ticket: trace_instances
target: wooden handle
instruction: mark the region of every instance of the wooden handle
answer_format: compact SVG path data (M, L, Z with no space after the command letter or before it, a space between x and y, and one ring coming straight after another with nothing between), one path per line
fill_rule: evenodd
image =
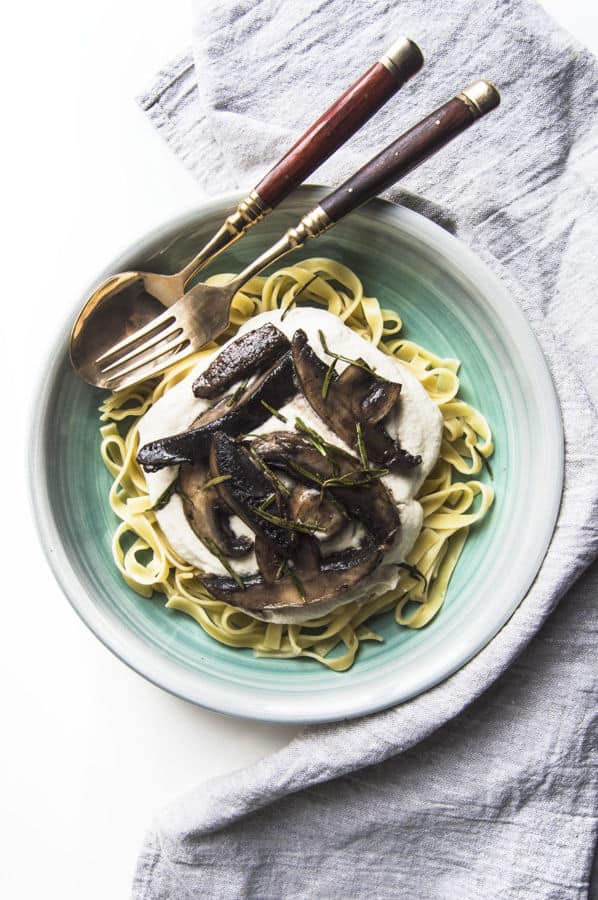
M494 86L485 81L478 81L426 118L383 151L303 217L296 226L289 228L282 237L227 284L230 301L249 279L297 248L303 246L308 239L318 237L345 215L364 203L422 162L480 117L495 108L500 103L500 95Z
M319 204L331 222L335 222L388 188L400 178L412 170L466 129L478 118L495 108L501 100L498 91L489 82L481 81L475 83L425 118L370 161Z
M261 180L255 190L267 208L274 208L299 185L335 151L363 126L380 107L410 78L423 66L423 56L416 44L408 39L401 39L377 62L372 65L305 133Z

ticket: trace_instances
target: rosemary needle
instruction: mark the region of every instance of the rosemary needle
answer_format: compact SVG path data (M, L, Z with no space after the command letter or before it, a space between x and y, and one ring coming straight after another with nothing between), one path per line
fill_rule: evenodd
M215 477L206 482L203 486L201 490L206 490L226 481L230 480L233 476L230 474L224 474Z
M151 508L151 511L158 511L165 507L168 503L171 497L175 490L177 482L175 478L169 485L159 497Z
M202 541L210 552L218 559L229 574L241 589L245 591L245 584L240 576L232 567L224 555L217 546L214 541L207 537L203 537Z
M352 359L329 349L323 332L320 328L318 334L324 352L328 355L335 358L336 361L340 360L352 365L356 366L370 373L374 373L375 369L363 360L358 360Z
M288 421L286 417L268 403L262 399L260 402L265 409L273 416L277 418L281 421L285 423Z
M356 424L357 441L360 458L364 469L366 470L369 469L369 462L361 425L359 421Z

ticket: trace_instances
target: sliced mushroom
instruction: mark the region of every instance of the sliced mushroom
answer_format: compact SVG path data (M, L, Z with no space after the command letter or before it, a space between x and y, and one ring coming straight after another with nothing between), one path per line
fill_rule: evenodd
M306 573L316 571L319 567L321 558L317 541L311 536L301 535L297 546L294 551L292 558L286 559L270 544L256 536L255 547L255 553L260 573L265 583L270 584L278 582L286 575L293 573L296 587L297 583L298 572Z
M302 485L296 487L291 493L288 504L290 518L306 525L313 525L328 538L339 532L347 523L348 518L339 505L323 495L321 489Z
M331 538L346 524L348 518L331 499L323 499L319 490L303 486L297 486L291 493L288 502L289 517L296 522L307 525L316 525L319 532L325 532L325 540ZM265 582L270 584L280 579L284 573L286 564L296 566L300 557L301 565L306 566L306 552L311 549L317 564L319 560L319 554L315 540L300 539L298 548L293 554L292 560L286 560L273 545L256 536L255 545L255 555L259 570Z
M341 373L336 383L336 389L344 392L350 399L351 409L356 420L373 425L382 421L388 415L399 400L402 384L382 379L371 371L358 365L348 365L346 369ZM364 365L364 361L360 359L356 361Z
M295 479L311 485L319 480L324 480L336 474L335 466L337 455L341 458L346 457L352 468L360 468L359 460L346 454L339 448L337 453L335 448L334 459L330 456L319 453L307 437L295 432L285 431L277 431L269 434L257 436L251 443L252 451L260 456L267 464L282 470L292 475ZM301 469L305 469L316 477L305 480L301 474Z
M223 555L234 558L245 556L252 548L253 542L249 537L236 535L230 526L229 519L231 513L227 512L215 486L206 489L205 485L211 478L207 464L199 463L193 466L189 465L181 465L175 489L181 498L186 518L198 538L210 549L213 544Z
M194 383L192 389L195 396L203 398L215 398L232 385L268 368L273 362L289 349L290 345L286 336L270 322L238 338L221 351Z
M259 571L263 579L266 584L271 584L281 577L283 567L285 563L285 559L273 545L257 535L255 541L255 555Z
M252 459L250 454L242 445L223 433L217 433L213 439L210 457L210 469L212 476L229 475L228 479L218 484L217 488L221 497L232 510L258 535L265 541L269 543L285 558L290 557L298 545L298 532L288 525L282 523L287 521L285 507L276 482Z
M368 479L358 459L337 448L331 456L324 456L302 435L289 432L278 432L256 439L252 442L252 449L271 467L281 470L309 486L316 487L332 477L346 477L342 485L337 483L326 488L332 497L351 518L361 522L375 544L387 548L393 541L400 526L399 514L393 499L380 479Z
M247 433L271 417L271 413L264 404L276 409L288 401L297 391L293 376L293 365L290 350L265 373L253 383L234 405L229 406L227 401L221 401L198 417L190 430L148 443L139 450L136 461L148 472L155 472L165 467L185 463L193 463L206 458L209 454L213 435L218 431L231 435Z
M287 612L292 614L293 610L313 606L315 611L318 606L335 601L342 602L343 595L358 584L378 566L382 559L382 551L378 548L358 548L329 556L318 562L314 559L314 545L309 539L303 542L303 551L305 558L296 558L292 567L279 579L269 584L260 574L243 577L244 589L240 588L233 578L199 574L199 579L213 597L248 611L267 616L268 613Z
M302 390L311 406L317 413L350 447L357 446L357 421L361 423L361 431L368 458L375 463L387 466L398 464L408 467L418 465L421 461L421 457L412 455L401 448L397 441L393 440L380 423L370 424L363 414L356 416L350 391L346 389L349 376L345 379L345 387L343 387L342 378L333 373L326 390L324 389L328 368L311 348L304 330L296 330L292 340L292 354L294 367Z

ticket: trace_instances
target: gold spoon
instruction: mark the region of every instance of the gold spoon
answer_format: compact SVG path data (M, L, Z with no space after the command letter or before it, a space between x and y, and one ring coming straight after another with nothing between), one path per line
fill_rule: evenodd
M113 275L96 288L83 307L74 325L70 340L70 354L73 367L81 377L94 383L95 360L111 347L135 332L176 302L185 292L185 286L207 263L244 235L249 228L260 221L359 129L423 64L423 54L414 42L402 37L349 88L335 102L303 135L264 177L253 191L243 199L217 232L199 252L181 271L171 275L132 271Z

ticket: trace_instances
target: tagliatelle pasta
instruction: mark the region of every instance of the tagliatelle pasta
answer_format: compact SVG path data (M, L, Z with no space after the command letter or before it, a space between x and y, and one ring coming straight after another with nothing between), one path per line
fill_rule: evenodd
M364 296L361 281L349 268L334 260L315 258L279 270L267 277L254 277L233 300L229 336L254 315L276 309L286 310L298 302L323 306L359 334L408 368L417 378L443 415L444 430L439 460L416 496L424 510L424 524L393 592L362 602L352 602L308 623L284 625L264 622L209 596L196 577L193 567L175 554L162 534L148 495L144 476L135 459L139 442L137 423L142 415L173 386L186 377L204 355L214 351L216 343L169 368L161 377L108 396L101 407L102 458L113 479L108 502L120 521L113 538L113 557L128 586L146 598L156 591L166 595L166 606L192 616L209 635L227 646L251 648L256 655L281 658L310 657L336 671L344 671L353 664L361 641L382 640L370 622L376 615L393 609L398 625L421 629L439 612L470 528L484 517L495 498L491 486L479 480L462 480L480 474L484 462L494 451L489 425L479 412L459 398L458 360L439 358L425 348L400 338L402 323L397 313L381 308L376 299ZM231 275L217 275L207 280L214 285L227 282Z

